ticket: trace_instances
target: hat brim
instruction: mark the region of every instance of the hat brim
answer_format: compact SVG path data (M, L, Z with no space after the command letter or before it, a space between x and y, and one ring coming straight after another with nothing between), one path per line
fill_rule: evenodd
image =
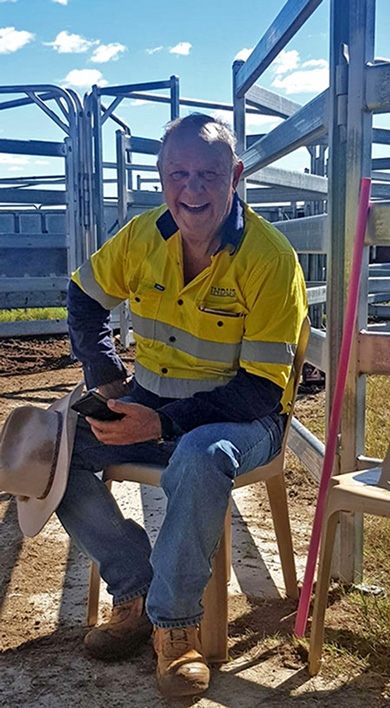
M23 499L17 498L17 505L19 525L25 536L32 537L39 533L47 522L52 514L58 506L65 492L77 420L77 413L70 408L73 402L80 397L83 387L82 381L67 395L55 401L48 409L59 411L63 418L63 424L56 468L52 485L48 494L44 499L30 498Z

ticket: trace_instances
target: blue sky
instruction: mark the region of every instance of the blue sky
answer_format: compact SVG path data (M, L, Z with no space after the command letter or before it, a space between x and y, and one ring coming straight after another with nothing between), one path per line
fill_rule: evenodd
M286 0L259 1L251 4L250 13L245 13L239 3L202 0L192 3L174 0L165 3L161 0L105 0L0 0L0 62L2 85L53 84L76 89L82 96L95 83L103 86L162 80L176 73L180 78L180 92L183 96L231 103L231 66L235 58L246 58L283 6ZM300 103L306 103L328 85L328 52L329 0L325 0L260 80L261 85L276 91ZM59 129L38 109L33 107L1 111L0 137L28 139L60 139ZM168 106L125 100L117 111L129 124L134 135L160 137L165 123L169 119ZM46 168L33 158L18 163L17 157L0 155L0 176L30 174ZM377 56L386 56L390 24L388 9L389 0L377 0L378 25ZM272 118L263 117L248 121L248 132L266 132L276 123ZM297 169L303 169L305 158L303 150L296 158ZM189 110L183 106L182 115Z

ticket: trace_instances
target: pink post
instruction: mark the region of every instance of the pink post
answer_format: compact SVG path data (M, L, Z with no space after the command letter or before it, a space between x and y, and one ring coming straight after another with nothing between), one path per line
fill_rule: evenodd
M342 406L356 319L358 298L360 283L363 251L369 204L371 180L367 178L362 178L361 183L351 274L351 278L346 307L344 327L335 386L334 398L330 418L322 472L317 502L304 579L299 601L294 633L299 638L304 636L307 621L321 534L321 530L328 487L331 478L341 417Z

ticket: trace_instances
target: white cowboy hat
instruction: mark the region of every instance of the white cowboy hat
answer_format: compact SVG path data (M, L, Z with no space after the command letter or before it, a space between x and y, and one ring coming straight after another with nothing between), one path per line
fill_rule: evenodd
M22 406L15 409L7 418L0 434L0 490L16 495L19 524L24 535L33 537L41 530L61 501L66 488L77 418L77 413L70 408L73 401L80 397L83 383L79 383L67 396L57 400L46 409L33 406Z

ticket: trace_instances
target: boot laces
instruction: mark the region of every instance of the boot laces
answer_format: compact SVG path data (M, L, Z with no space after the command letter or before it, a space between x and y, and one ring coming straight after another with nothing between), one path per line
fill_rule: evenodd
M172 628L168 630L168 639L170 647L173 650L178 648L178 645L180 645L180 649L183 653L188 650L195 647L193 647L193 643L189 637L189 633L187 628Z
M167 629L166 637L168 646L167 648L169 653L176 654L184 654L191 649L195 649L196 643L195 637L191 637L192 632L188 631L191 628L182 627L178 628Z

